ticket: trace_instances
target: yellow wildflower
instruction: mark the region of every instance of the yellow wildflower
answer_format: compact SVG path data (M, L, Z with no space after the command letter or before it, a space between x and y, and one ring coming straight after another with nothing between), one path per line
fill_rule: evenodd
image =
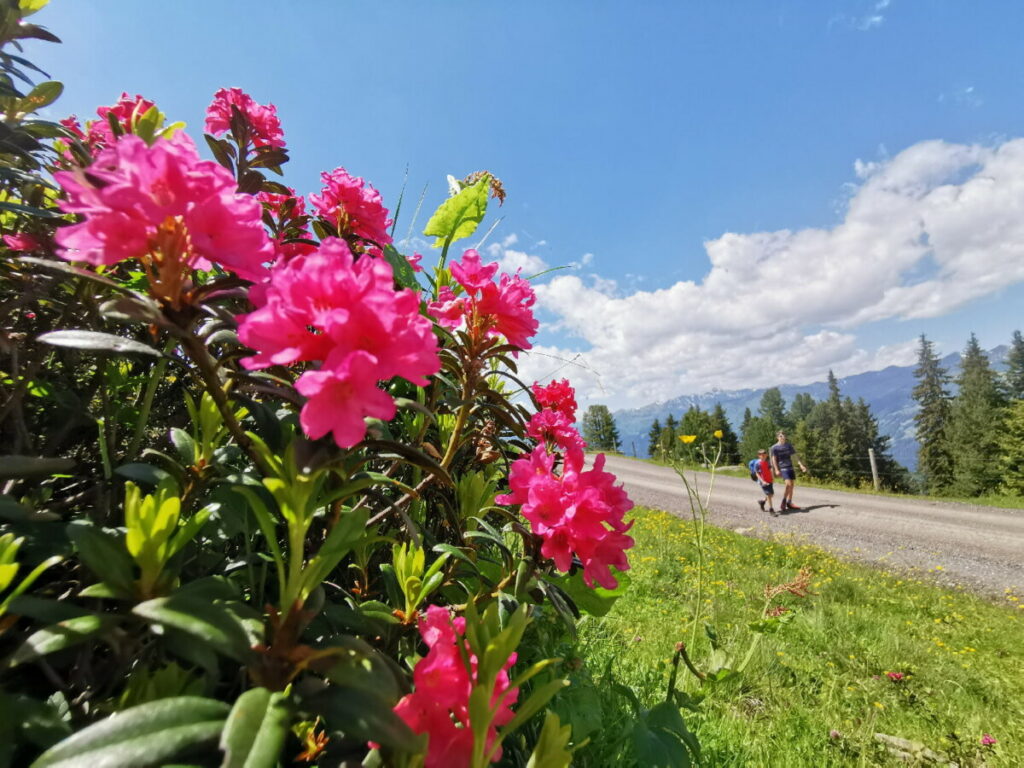
M722 439L723 437L723 431L719 429L713 432L713 436L718 439Z
M695 435L682 435L678 438L684 443L689 444L695 441L697 436Z

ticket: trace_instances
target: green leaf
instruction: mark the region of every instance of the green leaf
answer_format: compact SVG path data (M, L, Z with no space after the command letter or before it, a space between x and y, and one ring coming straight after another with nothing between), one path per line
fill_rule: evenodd
M167 471L152 465L145 463L130 463L122 465L114 470L114 474L135 482L155 487L162 481L167 479L171 476Z
M438 247L472 235L486 214L488 197L490 186L490 177L485 175L473 185L466 187L442 203L429 220L424 230L424 235L437 237L433 247Z
M394 712L388 702L362 689L333 686L329 690L304 702L304 708L321 715L328 729L343 732L347 737L362 741L374 741L389 748L408 753L418 752L422 745L422 738L415 733Z
M110 615L90 614L69 619L39 630L28 637L4 662L3 666L9 668L76 645L96 637L116 625L118 619Z
M639 764L653 768L689 768L692 764L691 751L694 757L699 758L699 746L686 727L678 709L673 703L666 701L657 705L644 714L643 718L635 724L633 732L634 755Z
M157 700L121 711L74 734L46 752L32 764L32 768L142 768L165 765L171 760L181 757L207 754L223 728L229 706L216 700L192 696L183 696Z
M558 716L553 712L548 712L540 735L527 764L527 768L567 768L572 762L572 753L567 749L572 733L572 728L568 725L562 726Z
M65 458L53 458L13 455L6 455L0 465L0 480L45 476L70 472L75 466L74 460Z
M196 444L192 437L182 429L174 426L170 431L170 439L176 450L181 461L187 466L192 466L196 460Z
M391 266L394 274L394 278L399 285L405 288L410 288L418 291L420 287L416 277L416 273L406 257L395 249L391 244L384 247L384 257Z
M143 343L111 334L82 330L59 330L41 334L36 340L52 345L101 352L111 352L121 354L139 354L157 357L162 356L160 351Z
M130 597L134 592L133 564L122 541L104 530L83 521L75 521L67 526L67 535L75 546L81 559L91 571L122 597Z
M48 4L51 0L19 0L18 6L24 18L40 10Z
M245 692L236 701L229 714L220 738L220 748L226 754L221 768L274 768L278 763L278 759L289 730L291 714L285 694L278 692L272 693L264 688L256 688Z
M0 210L9 211L24 214L41 218L47 218L52 219L61 218L63 214L56 209L52 210L6 201L0 201Z
M629 583L628 575L616 572L616 577L620 583L613 591L599 587L588 587L583 579L582 571L577 571L574 575L553 579L558 585L573 601L581 611L597 617L603 617L610 611L620 596L624 594Z
M24 98L19 101L18 108L20 112L33 112L38 110L51 104L59 98L63 91L64 87L62 83L55 81L47 81L39 84Z
M222 603L214 603L195 595L178 594L168 597L152 599L135 606L133 613L151 622L174 628L208 644L222 654L239 661L244 661L251 653L249 638L239 618Z

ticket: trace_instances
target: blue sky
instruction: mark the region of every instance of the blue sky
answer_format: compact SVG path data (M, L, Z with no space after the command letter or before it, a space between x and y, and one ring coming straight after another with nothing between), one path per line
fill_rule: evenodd
M830 365L845 374L908 358L909 343L923 331L951 352L975 329L986 347L1006 342L1020 322L1024 280L1012 220L1024 203L1015 180L1017 137L1024 135L1024 82L1019 45L1024 6L1009 2L679 2L220 2L143 3L126 0L56 0L36 18L65 40L63 46L34 46L34 59L68 87L55 109L85 117L126 90L153 99L198 138L208 98L221 86L242 86L259 101L277 104L292 156L286 180L301 192L317 191L319 172L341 165L373 182L393 207L408 167L410 193L398 231L405 233L412 199L428 183L426 209L441 202L445 177L487 168L502 178L510 195L489 253L510 265L579 265L550 279L539 291L547 328L525 370L539 378L565 358L579 362L558 372L578 380L583 400L630 406L694 391L820 379ZM973 209L922 194L952 184L968 202L991 174L1003 180ZM936 255L900 253L917 219L937 248ZM936 291L873 292L865 273L894 286L936 280ZM846 221L852 205L873 211L866 220ZM712 269L708 241L721 243L721 261ZM784 229L794 237L755 237Z

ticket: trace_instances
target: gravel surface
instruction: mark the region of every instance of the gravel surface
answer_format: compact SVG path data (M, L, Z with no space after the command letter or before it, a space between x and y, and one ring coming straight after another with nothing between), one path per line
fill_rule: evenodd
M709 523L762 539L781 534L795 535L847 557L886 567L916 569L918 575L948 586L958 585L993 596L1024 588L1024 511L962 504L828 490L801 486L798 476L794 502L803 508L774 518L760 511L756 502L761 497L758 485L746 478L717 475L709 510ZM691 514L682 482L674 470L629 458L608 456L607 469L618 476L635 504L661 509L686 518ZM695 477L702 496L706 496L710 475L690 472L688 478ZM782 483L776 483L776 508L781 499Z

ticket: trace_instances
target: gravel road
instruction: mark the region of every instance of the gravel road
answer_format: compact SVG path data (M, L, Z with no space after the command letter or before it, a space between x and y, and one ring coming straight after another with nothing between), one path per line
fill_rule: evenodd
M1024 587L1024 511L933 501L853 493L801 486L798 478L793 501L804 509L772 518L758 509L759 488L748 479L718 475L715 479L708 520L717 526L760 537L791 533L843 555L878 565L919 569L920 575L950 586L958 584L983 593L1002 596L1007 588L1017 591ZM607 469L617 475L636 504L665 510L680 516L690 516L689 507L681 480L672 469L628 458L608 456ZM705 495L710 476L704 473L688 473L688 479L694 476ZM776 502L781 499L782 483L776 483Z

